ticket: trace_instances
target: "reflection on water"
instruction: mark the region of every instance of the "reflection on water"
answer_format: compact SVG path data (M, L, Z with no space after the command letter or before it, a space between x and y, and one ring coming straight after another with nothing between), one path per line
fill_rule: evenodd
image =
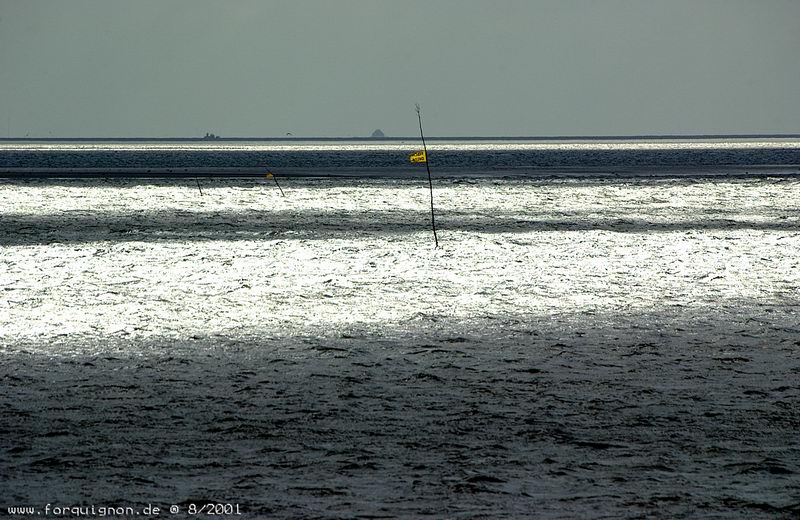
M17 180L0 184L0 420L0 496L23 504L236 502L252 518L421 516L474 517L699 516L790 517L798 512L796 490L800 484L797 405L800 226L797 179L697 180L662 179L525 181L490 179L440 181L435 188L442 248L434 249L428 223L426 185L412 180L287 179L284 197L267 181L205 179L202 197L192 182L108 180Z
M0 152L17 150L22 151L135 151L139 152L158 151L246 151L278 151L307 152L324 151L406 151L420 145L414 138L405 141L355 142L340 141L332 142L282 142L278 141L258 142L247 141L203 142L6 142L0 142ZM492 142L457 141L428 143L428 149L434 151L463 151L482 152L505 151L588 151L607 150L611 151L662 150L730 150L763 149L800 149L800 139L781 139L753 140L674 140L600 141L536 141Z

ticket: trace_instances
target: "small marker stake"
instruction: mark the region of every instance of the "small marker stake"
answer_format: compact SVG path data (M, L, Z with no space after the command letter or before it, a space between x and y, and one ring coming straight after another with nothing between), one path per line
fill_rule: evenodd
M199 178L197 177L195 177L197 185L199 191L201 196L203 196L203 194L200 183L199 182Z

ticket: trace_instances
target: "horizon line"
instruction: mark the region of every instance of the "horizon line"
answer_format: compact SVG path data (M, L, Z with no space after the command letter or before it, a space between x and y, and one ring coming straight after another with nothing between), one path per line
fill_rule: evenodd
M292 136L275 137L237 136L225 137L221 136L207 137L146 137L142 136L130 137L60 137L46 136L0 137L0 141L158 141L214 142L235 141L388 141L398 141L419 140L419 136L385 136L381 137L361 136L338 137L326 136ZM536 141L559 140L627 140L698 139L719 139L723 138L736 139L759 138L800 138L800 133L792 133L740 134L653 134L631 135L567 135L545 136L426 136L426 140L439 141L466 140L483 140L496 141L505 140L514 141L527 140Z

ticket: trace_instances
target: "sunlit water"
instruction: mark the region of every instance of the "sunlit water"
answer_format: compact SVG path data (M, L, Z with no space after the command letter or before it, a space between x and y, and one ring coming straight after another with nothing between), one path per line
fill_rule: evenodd
M193 180L14 180L0 183L0 379L0 447L0 494L9 504L185 504L207 500L236 503L254 517L423 516L464 518L510 516L565 517L709 516L788 517L798 512L800 379L800 218L797 179L640 179L616 180L447 179L434 185L440 248L433 247L426 185L414 180L284 179L285 198L268 180L203 179L202 196Z
M415 139L404 140L358 141L335 140L329 141L186 141L161 142L157 141L76 142L19 141L0 142L0 151L124 151L151 152L160 150L177 151L293 151L304 152L327 151L404 151L418 147L422 141ZM627 151L636 150L693 150L800 149L800 138L765 138L760 139L710 139L674 140L665 139L651 140L573 140L557 141L517 140L512 142L486 140L454 141L429 141L428 146L431 151L510 151L549 150L566 151L611 150Z

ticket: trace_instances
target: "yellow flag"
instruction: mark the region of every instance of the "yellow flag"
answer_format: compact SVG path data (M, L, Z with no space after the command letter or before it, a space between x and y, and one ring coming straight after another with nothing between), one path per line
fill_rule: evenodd
M267 177L268 179L273 177L273 174L271 172L267 172L265 175L266 179Z
M411 163L427 163L427 158L426 153L423 149L423 151L419 151L414 153L409 156L409 159Z

